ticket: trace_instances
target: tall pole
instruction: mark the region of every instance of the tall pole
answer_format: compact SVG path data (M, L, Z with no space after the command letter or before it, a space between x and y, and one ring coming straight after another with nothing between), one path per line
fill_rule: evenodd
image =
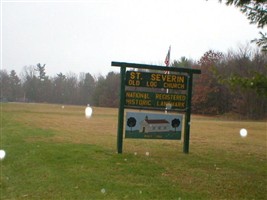
M124 114L125 96L125 79L126 67L121 67L120 70L120 79L121 77L120 84L120 102L118 114L118 124L117 141L117 149L118 153L122 154L123 144L123 130L124 118Z
M164 62L167 68L168 67L169 67L170 62L170 58L171 46L169 46L169 49L165 59L165 62ZM168 112L167 109L167 105L165 108L165 114L169 113ZM169 89L167 87L166 91L167 95L169 93ZM169 74L169 71L164 72L167 74Z
M187 92L186 109L185 120L184 137L184 141L183 152L185 153L189 153L189 145L190 135L191 111L191 106L192 90L193 74L191 73L189 73L187 81L188 81L187 87L188 85Z

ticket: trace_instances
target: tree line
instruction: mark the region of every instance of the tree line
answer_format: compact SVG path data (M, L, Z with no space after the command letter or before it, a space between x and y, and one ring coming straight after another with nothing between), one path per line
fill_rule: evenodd
M195 78L194 87L194 93L192 98L193 110L195 113L206 114L214 114L235 113L248 119L261 119L267 117L267 54L259 51L253 51L248 48L240 48L238 52L229 51L226 55L220 52L207 51L198 62L196 68L200 68L203 73Z
M183 57L172 62L170 67L196 68L201 69L202 74L194 76L192 104L192 113L214 115L219 115L227 113L235 113L246 118L253 119L261 119L266 117L267 109L267 54L261 51L253 50L249 47L245 47L236 52L230 51L225 54L211 50L207 52L197 61ZM0 85L1 89L0 93L1 101L32 102L40 102L62 104L85 105L90 104L94 106L113 107L117 107L119 103L120 73L110 72L105 76L94 77L89 73L83 73L77 74L70 72L66 74L60 73L52 77L47 76L45 70L45 64L38 63L36 66L30 65L23 68L19 76L15 70L8 72L5 70L0 70Z
M8 72L5 70L1 70L0 73L1 101L30 102L37 102L62 104L83 105L90 104L96 106L105 106L114 107L118 105L118 99L119 93L118 89L119 85L119 74L112 72L108 73L105 77L101 75L98 77L94 77L89 73L81 73L78 75L74 73L70 72L66 74L60 73L52 77L47 76L45 70L45 64L41 65L39 62L36 66L31 65L23 67L22 71L19 76L15 70Z

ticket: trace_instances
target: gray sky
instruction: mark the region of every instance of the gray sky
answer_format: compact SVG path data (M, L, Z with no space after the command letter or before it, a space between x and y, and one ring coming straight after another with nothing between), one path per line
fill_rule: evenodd
M71 72L77 73L82 72L89 72L93 75L105 75L110 71L118 71L118 68L111 67L111 61L116 61L140 63L163 65L169 47L171 44L171 60L178 59L182 56L197 60L210 49L226 52L230 48L235 48L241 44L245 44L258 36L259 29L255 25L251 25L244 15L236 7L228 7L223 4L218 3L218 0L101 0L75 1L53 1L41 0L23 1L1 0L1 44L2 52L1 59L2 69L10 70L14 69L19 74L25 65L46 64L46 71L48 75L52 76L60 72L64 74Z

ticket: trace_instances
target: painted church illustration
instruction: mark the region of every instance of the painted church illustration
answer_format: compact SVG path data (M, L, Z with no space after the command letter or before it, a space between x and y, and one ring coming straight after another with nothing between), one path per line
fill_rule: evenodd
M147 115L143 121L141 121L139 133L143 133L160 132L170 132L171 128L171 126L169 122L165 119L148 119L148 117Z

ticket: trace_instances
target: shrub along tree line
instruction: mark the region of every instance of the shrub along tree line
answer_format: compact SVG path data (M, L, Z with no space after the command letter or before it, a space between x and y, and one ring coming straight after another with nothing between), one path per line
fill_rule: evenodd
M266 52L251 50L250 46L246 48L243 47L237 52L230 51L226 54L211 50L206 52L199 61L194 61L183 57L172 62L171 67L200 68L202 73L194 77L192 104L192 113L214 115L220 115L226 113L236 113L246 118L253 119L261 119L266 117L267 109L267 56ZM90 104L94 106L113 107L117 107L119 103L120 73L110 72L105 76L94 77L89 73L80 73L79 75L70 72L66 74L60 73L53 77L46 76L45 65L39 63L35 66L25 66L19 76L14 69L8 73L5 69L0 71L0 95L2 101L35 102L82 105Z

